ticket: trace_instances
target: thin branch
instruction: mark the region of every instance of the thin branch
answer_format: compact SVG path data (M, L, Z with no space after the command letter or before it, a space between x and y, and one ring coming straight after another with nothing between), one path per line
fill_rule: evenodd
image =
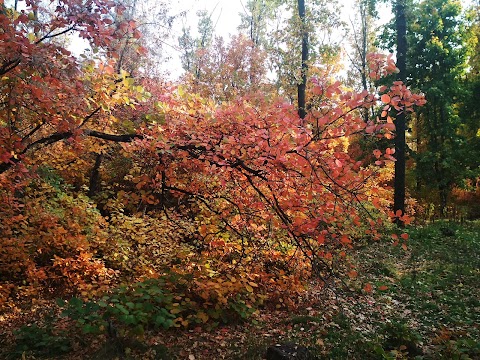
M19 65L21 61L21 57L16 58L16 59L8 61L5 63L0 67L0 75L3 75L7 73L12 70Z
M44 41L44 40L56 37L64 34L69 32L73 30L75 30L76 25L72 25L72 26L57 33L52 34L52 32L53 30L48 33L44 36L35 42L34 44L37 45Z

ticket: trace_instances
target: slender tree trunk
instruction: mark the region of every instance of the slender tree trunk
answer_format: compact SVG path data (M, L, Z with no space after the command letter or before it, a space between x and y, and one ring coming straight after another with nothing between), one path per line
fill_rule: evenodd
M363 90L368 90L368 83L367 79L368 67L367 63L368 41L368 12L364 3L361 1L360 6L361 27L362 41L360 54L361 60L361 77ZM369 110L366 106L363 110L363 114L364 122L368 123L369 117Z
M302 29L302 40L301 63L301 71L302 75L301 82L298 86L298 114L300 118L304 119L306 115L306 88L308 65L307 66L308 56L308 34L306 26L305 13L305 0L298 0L298 11L301 23Z
M96 157L94 166L92 170L90 178L88 196L92 197L97 194L100 188L100 174L99 170L103 159L103 155L101 154L97 154Z
M445 185L441 184L440 186L439 184L439 196L440 200L439 215L442 218L447 218L447 212L448 196L449 190L448 192L448 187Z
M415 150L416 154L420 154L422 150L422 145L423 137L422 128L418 122L422 121L423 117L428 116L428 112L426 113L423 111L419 111L417 114L417 119L415 124L416 130L416 148ZM416 171L416 185L415 183L417 196L419 196L422 186L422 179L421 175L419 171ZM418 163L416 166L418 167Z
M396 121L395 154L396 159L395 166L394 195L394 211L395 213L400 210L403 215L405 212L405 171L406 167L405 150L406 150L405 125L406 121L405 112L397 115ZM399 79L406 84L406 61L407 47L406 28L405 5L405 0L397 0L395 6L397 41L397 66L400 71L399 74ZM401 220L397 220L397 225L403 227L404 225Z

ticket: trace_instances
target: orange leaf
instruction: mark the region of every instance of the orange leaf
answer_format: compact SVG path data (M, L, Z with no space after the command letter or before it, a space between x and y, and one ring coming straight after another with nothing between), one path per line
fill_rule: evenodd
M205 225L201 225L198 230L199 230L199 232L201 236L205 236L207 233L207 226Z
M368 283L364 286L363 290L364 288L364 292L365 291L369 293L372 292L372 285L369 283Z
M357 271L353 270L349 272L348 275L349 277L353 279L354 278L356 278L358 274Z
M383 285L378 288L380 291L384 291L388 289L388 286L384 285Z
M389 95L388 94L384 94L381 96L381 100L382 102L387 104L390 103L391 99Z
M407 240L409 237L410 236L406 233L403 233L400 235L402 239Z
M393 131L396 129L395 124L391 123L388 123L388 122L384 124L383 127L383 128L388 130Z

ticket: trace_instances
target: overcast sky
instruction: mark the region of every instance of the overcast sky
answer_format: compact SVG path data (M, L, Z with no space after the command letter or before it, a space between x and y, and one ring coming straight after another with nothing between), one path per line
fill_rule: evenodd
M174 15L185 12L186 16L179 17L171 30L171 35L169 39L164 40L165 45L162 51L172 58L165 64L165 68L170 69L172 79L178 77L182 70L180 64L180 52L178 49L178 37L182 34L182 25L190 26L193 34L196 34L198 16L197 18L196 14L198 10L205 10L210 14L215 25L215 29L216 35L221 35L227 40L229 36L237 33L237 29L240 24L240 13L244 12L244 5L249 0L171 0L169 4L171 9L171 14ZM355 16L355 0L338 0L342 8L341 14L342 20L349 24L351 19ZM391 10L391 4L382 3L378 9L379 19L376 25L387 22L392 18ZM86 46L74 41L73 50L77 53L81 51ZM472 3L472 0L462 0L461 2L464 7ZM339 30L339 36L344 36ZM308 7L308 0L305 5Z
M176 23L173 29L173 39L168 40L172 42L171 47L167 45L165 49L172 58L169 62L168 68L171 69L173 77L181 72L181 68L177 68L180 63L179 56L179 52L173 49L179 45L177 39L181 34L182 23L191 27L192 31L195 35L197 26L197 18L196 14L198 10L205 10L212 15L212 19L215 25L216 34L228 39L229 35L237 34L237 29L240 24L240 14L245 11L243 6L248 0L172 0L170 4L173 14L180 13L185 10L186 16ZM347 24L354 16L355 0L339 0L342 8L342 18ZM382 4L379 9L379 15L381 22L385 23L391 18L390 5ZM338 36L343 36L343 33L339 33ZM308 7L308 0L305 5Z
M239 13L245 12L243 5L249 0L174 0L169 3L174 11L187 11L191 17L192 29L196 28L196 20L195 15L198 10L206 10L210 13L212 13L212 18L216 24L217 33L223 35L234 34L240 23L240 18ZM340 0L339 2L342 7L342 13L344 17L344 20L348 21L348 17L352 17L353 13L355 0ZM389 5L382 4L381 9L382 17L389 17ZM306 0L306 5L308 8L308 0Z

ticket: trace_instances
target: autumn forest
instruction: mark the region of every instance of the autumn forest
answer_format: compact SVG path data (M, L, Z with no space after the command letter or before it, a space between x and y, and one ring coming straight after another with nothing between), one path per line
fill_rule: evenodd
M1 0L0 9L0 359L20 359L480 359L480 335L480 5L478 1L440 0L354 0L349 17L343 14L341 1L311 0L243 0L235 35L217 34L216 5L193 13L179 10L167 1L131 0ZM173 71L167 48L174 49L179 58ZM388 11L392 20L382 19Z

